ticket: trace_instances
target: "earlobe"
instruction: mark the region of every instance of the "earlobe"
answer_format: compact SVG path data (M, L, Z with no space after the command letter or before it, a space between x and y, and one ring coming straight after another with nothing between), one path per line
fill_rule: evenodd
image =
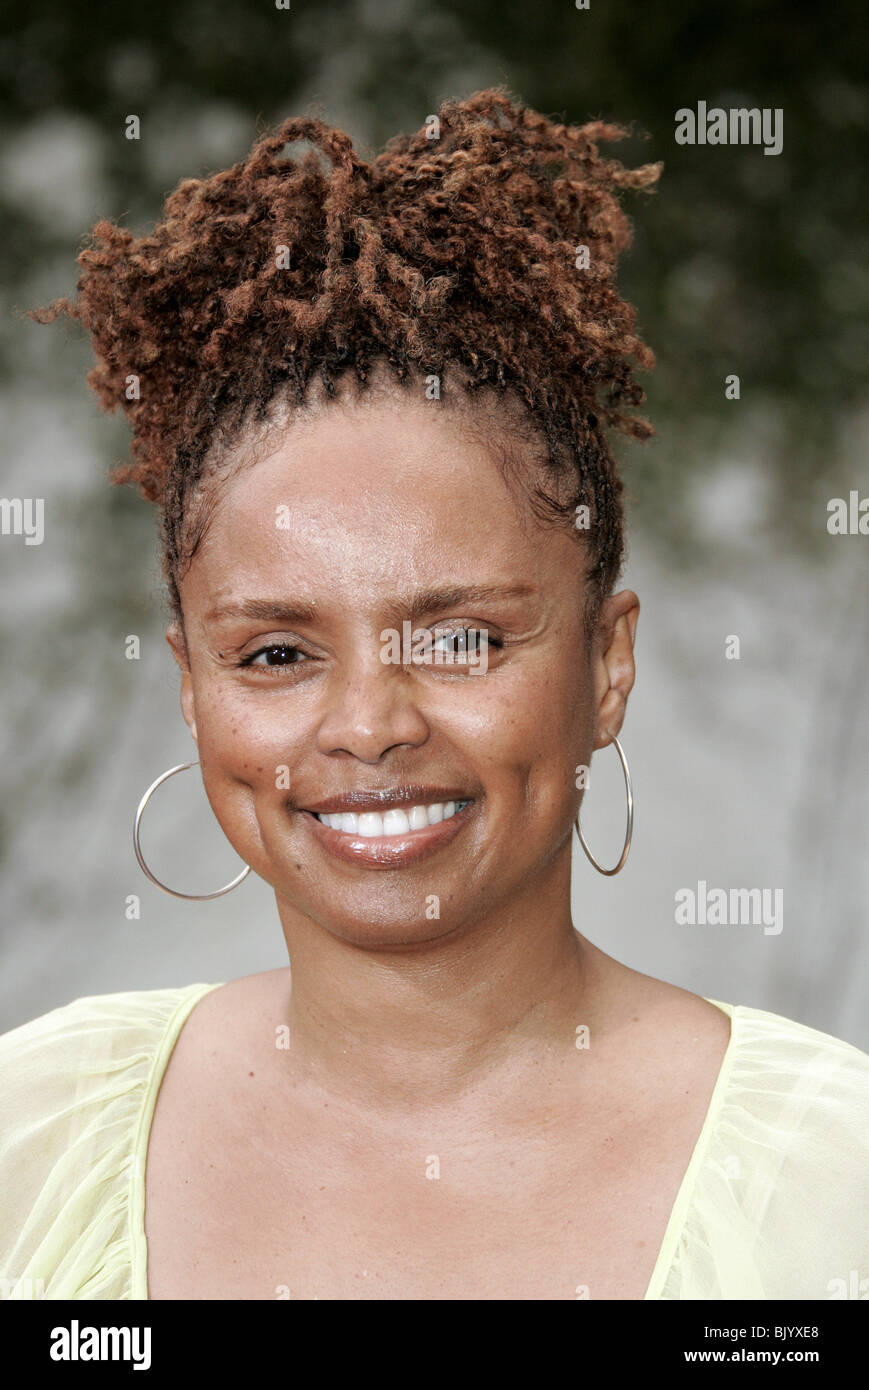
M626 710L626 702L620 697L616 691L611 689L602 704L598 713L597 728L594 745L595 750L607 748L621 732Z

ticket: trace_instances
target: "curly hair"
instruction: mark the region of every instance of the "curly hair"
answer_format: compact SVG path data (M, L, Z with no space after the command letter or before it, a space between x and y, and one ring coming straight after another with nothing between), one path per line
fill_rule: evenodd
M205 179L184 179L165 202L164 219L142 238L106 219L97 223L79 259L77 296L31 312L42 323L65 313L83 323L98 358L87 379L105 409L123 408L132 428L131 460L111 471L112 482L136 484L144 498L160 504L163 571L175 617L182 618L178 581L199 543L190 526L190 500L210 473L209 458L238 438L247 422L266 419L276 399L302 407L313 380L330 397L347 371L363 386L386 363L399 383L457 372L466 400L483 386L525 406L549 472L563 483L558 499L547 486L534 489L534 501L548 515L572 520L579 503L589 506L587 583L599 602L619 576L624 554L621 480L605 439L609 427L641 440L655 431L629 410L646 399L632 372L654 366L654 354L635 334L635 311L614 288L618 256L631 240L631 226L619 203L620 190L652 188L662 164L630 169L599 154L596 142L622 139L628 130L599 120L578 127L555 123L497 87L443 103L436 119L414 134L395 136L370 163L358 157L347 134L311 117L292 117L257 141L246 159ZM284 149L300 140L311 146L298 158Z

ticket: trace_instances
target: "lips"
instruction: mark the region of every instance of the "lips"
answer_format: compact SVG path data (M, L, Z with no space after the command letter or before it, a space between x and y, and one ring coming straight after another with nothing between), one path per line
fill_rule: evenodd
M431 855L459 835L476 807L472 798L457 796L453 788L407 787L378 792L358 791L342 795L303 809L302 815L319 845L332 856L360 867L377 868L398 868ZM433 797L450 799L434 801Z

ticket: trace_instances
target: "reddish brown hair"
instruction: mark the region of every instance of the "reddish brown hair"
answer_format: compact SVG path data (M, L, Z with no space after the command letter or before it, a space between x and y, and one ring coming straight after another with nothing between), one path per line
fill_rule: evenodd
M622 139L626 129L599 121L576 127L554 122L495 88L440 106L437 139L429 128L393 138L370 163L359 158L348 135L313 118L293 117L257 142L246 159L208 178L183 180L167 200L163 218L152 234L138 238L111 221L100 221L81 255L77 297L33 313L44 322L64 312L80 320L91 336L98 361L87 377L105 409L123 408L132 427L132 461L113 470L113 481L135 483L145 498L160 504L164 571L174 612L181 617L177 580L194 552L188 507L214 444L233 442L245 420L264 419L277 396L299 405L315 376L331 391L346 371L364 385L375 361L387 362L400 382L457 370L468 395L485 385L522 402L545 445L548 466L570 493L534 492L541 506L568 519L579 502L590 506L588 576L597 600L611 590L623 559L622 485L603 432L609 427L645 439L653 428L628 410L645 400L631 370L655 365L652 351L635 335L635 312L614 287L618 256L630 241L630 225L618 201L623 189L650 189L659 175L660 163L629 169L599 154L596 142ZM297 159L283 152L297 140L314 146ZM589 267L576 268L577 247L588 246ZM139 399L126 398L129 377L139 378Z

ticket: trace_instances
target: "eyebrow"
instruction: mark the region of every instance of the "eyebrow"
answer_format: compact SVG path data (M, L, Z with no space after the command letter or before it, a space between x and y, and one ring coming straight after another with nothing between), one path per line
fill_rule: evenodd
M451 586L424 589L406 597L392 599L388 606L391 611L413 620L435 611L475 604L533 597L539 592L536 586L523 584L500 586ZM205 623L210 624L229 619L244 619L279 623L291 626L316 622L320 614L314 603L297 600L290 602L275 600L247 599L214 607L205 616Z

